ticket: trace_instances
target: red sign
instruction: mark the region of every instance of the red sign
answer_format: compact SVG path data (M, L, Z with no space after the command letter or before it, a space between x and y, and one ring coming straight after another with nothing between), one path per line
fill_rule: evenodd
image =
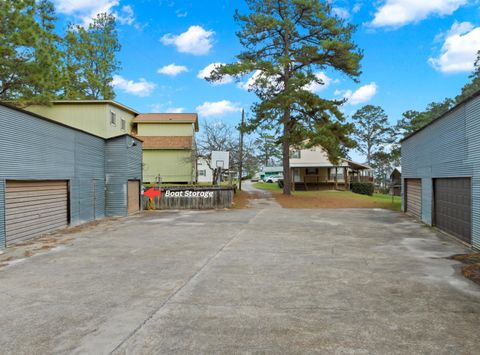
M161 196L161 192L160 189L151 188L144 192L144 195L152 199L155 197L159 197Z

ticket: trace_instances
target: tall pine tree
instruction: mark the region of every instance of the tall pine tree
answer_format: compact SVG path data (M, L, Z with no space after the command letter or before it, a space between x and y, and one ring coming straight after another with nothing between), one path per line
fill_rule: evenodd
M343 152L342 145L352 146L353 142L347 137L353 127L347 125L339 107L345 101L324 99L307 89L313 83L324 84L317 73L322 70L333 69L354 79L360 75L360 63L362 53L353 42L351 37L355 27L334 15L328 1L308 0L245 0L250 12L246 15L236 13L235 18L240 25L240 30L237 35L244 50L237 56L238 62L219 67L212 74L209 80L214 81L220 80L226 75L238 76L254 72L252 89L258 97L260 101L252 107L256 115L248 121L247 130L254 130L260 126L275 130L282 145L284 176L284 194L291 194L289 157L291 145L298 145L307 140L312 144L319 144L324 147L332 161L336 161Z
M70 26L65 37L64 64L65 62L63 96L67 99L113 99L115 95L112 85L113 75L120 70L120 64L116 56L121 47L118 38L116 27L115 16L101 12L87 28L77 25Z

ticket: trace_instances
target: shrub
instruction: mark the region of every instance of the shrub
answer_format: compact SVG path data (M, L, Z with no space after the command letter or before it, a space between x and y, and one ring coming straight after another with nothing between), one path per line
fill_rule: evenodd
M355 193L372 196L374 192L374 185L373 183L353 182L351 184L351 191Z

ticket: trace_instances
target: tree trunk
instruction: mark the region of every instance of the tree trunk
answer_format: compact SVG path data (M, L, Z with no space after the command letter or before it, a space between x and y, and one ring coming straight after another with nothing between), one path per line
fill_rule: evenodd
M283 150L283 182L284 180L283 189L283 194L286 195L291 195L291 183L292 185L289 158L290 144L286 141L285 140L282 144Z

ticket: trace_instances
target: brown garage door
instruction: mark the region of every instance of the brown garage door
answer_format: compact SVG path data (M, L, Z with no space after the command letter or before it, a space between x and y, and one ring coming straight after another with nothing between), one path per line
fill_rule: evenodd
M421 209L422 205L421 200L422 190L421 179L405 179L406 195L406 211L418 218L421 219Z
M447 178L443 179L435 179L434 204L434 220L437 227L457 237L470 244L471 244L471 182L470 178Z
M140 182L138 181L128 181L128 212L129 214L137 212L140 210Z
M19 241L55 231L59 229L64 228L68 225L68 183L65 181L7 181L5 199L6 236L7 246Z

